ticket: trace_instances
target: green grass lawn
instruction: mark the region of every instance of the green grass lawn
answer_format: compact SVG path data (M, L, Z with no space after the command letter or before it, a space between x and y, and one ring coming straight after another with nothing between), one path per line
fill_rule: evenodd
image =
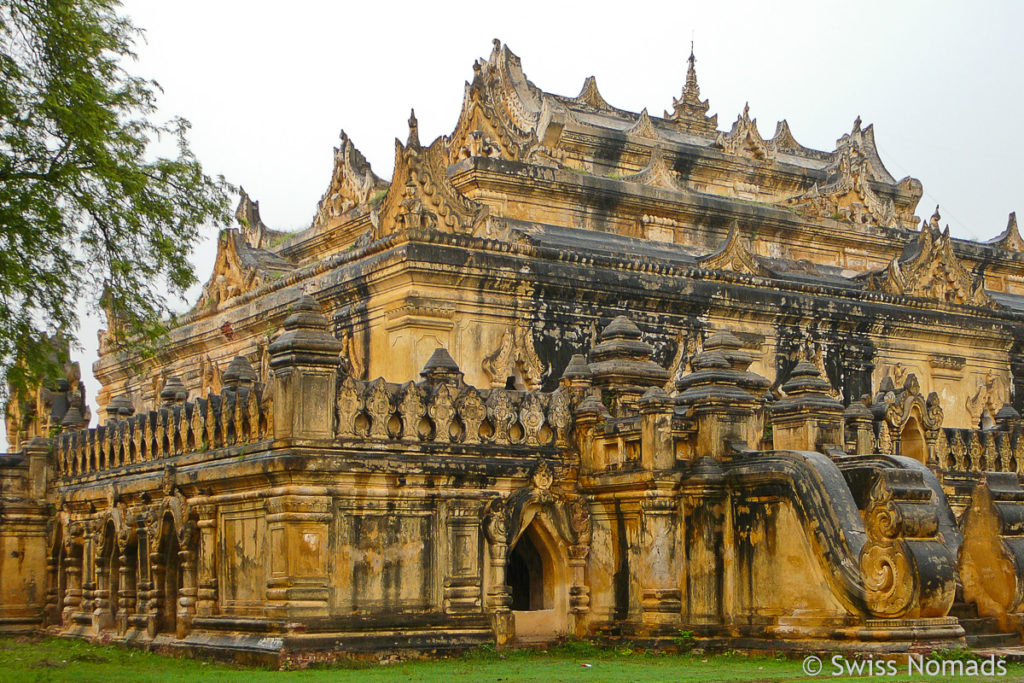
M812 679L802 672L800 659L732 654L670 654L599 648L575 641L543 651L481 649L456 658L386 664L355 662L296 671L269 671L152 654L136 649L95 645L76 640L0 637L0 681L101 681L105 683L131 681L243 681L247 683L305 681L442 681L446 683L465 681L681 681L934 680L943 681L956 679L915 676L846 678L826 675L830 670L827 656L824 674ZM1024 676L1024 665L1008 665L1007 676L996 680L1021 680Z

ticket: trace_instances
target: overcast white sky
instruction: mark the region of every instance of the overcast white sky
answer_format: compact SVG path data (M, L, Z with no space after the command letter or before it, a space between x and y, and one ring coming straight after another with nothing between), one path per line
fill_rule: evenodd
M700 90L726 130L747 101L764 137L772 136L776 121L786 117L798 142L829 151L858 115L874 125L883 161L897 179L909 174L922 180L925 194L917 214L927 218L938 202L955 236L989 240L1005 227L1008 211L1024 207L1020 160L1024 158L1024 137L1020 130L1024 60L1020 46L1024 20L1024 2L982 2L682 2L357 2L178 0L173 3L127 0L124 9L146 33L136 71L161 83L161 113L190 119L192 147L209 172L221 174L259 200L263 220L274 229L295 230L307 227L331 174L333 148L343 127L380 176L391 177L394 137L406 137L409 108L415 107L424 143L453 129L459 112L464 81L471 77L473 60L488 55L497 36L521 57L526 75L543 90L574 96L588 75L595 75L603 97L618 108L662 114L682 88L691 35L695 41ZM83 320L81 360L90 401L98 389L91 375L99 320ZM213 230L195 256L198 277L204 282L212 268L215 246Z

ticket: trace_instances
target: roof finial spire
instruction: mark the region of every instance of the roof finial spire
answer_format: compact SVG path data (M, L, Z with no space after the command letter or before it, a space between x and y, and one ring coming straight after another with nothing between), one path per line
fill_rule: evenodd
M410 117L408 121L409 133L407 143L407 147L419 147L420 145L418 134L418 121L415 115L414 109L410 109Z
M687 60L688 64L686 79L680 98L673 98L673 114L666 112L665 117L679 123L683 129L691 132L708 135L713 134L717 128L717 116L706 116L709 106L707 100L700 100L700 92L695 67L696 62L693 39L691 37L691 51Z

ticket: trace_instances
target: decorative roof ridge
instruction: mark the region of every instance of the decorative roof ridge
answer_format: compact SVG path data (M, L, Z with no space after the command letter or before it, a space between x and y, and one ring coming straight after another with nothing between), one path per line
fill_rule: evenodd
M905 296L933 299L954 304L993 308L1000 307L985 290L983 274L973 276L955 254L948 226L940 231L939 224L941 218L938 205L931 218L923 224L917 238L906 246L900 255L893 258L884 270L867 273L854 278L865 281L867 289Z
M869 179L896 186L897 181L886 168L879 155L874 135L874 125L870 124L862 128L862 119L858 115L853 124L851 132L843 135L836 141L836 149L832 152L833 164L837 166L844 151L850 148L855 148L865 157L870 171Z
M765 143L777 152L790 154L822 160L827 160L833 157L831 153L806 147L796 140L786 119L783 119L777 122L775 132L772 138Z
M256 248L265 248L276 237L290 233L272 230L263 223L259 210L259 202L252 200L243 187L239 187L239 201L235 213L236 222L240 227L242 235L247 243Z

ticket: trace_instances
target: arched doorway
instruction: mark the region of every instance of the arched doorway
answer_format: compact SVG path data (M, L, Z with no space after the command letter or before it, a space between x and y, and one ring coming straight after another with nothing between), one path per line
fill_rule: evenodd
M520 640L546 640L567 632L568 586L565 548L536 516L525 529L508 554L506 580L511 589L516 638Z
M927 444L919 421L915 415L906 422L901 433L900 442L900 454L906 457L912 458L926 465L928 456Z

